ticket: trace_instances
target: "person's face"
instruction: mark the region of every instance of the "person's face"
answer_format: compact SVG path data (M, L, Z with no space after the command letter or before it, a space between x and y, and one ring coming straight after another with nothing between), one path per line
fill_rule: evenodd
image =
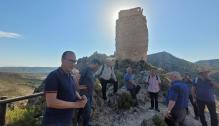
M130 68L128 68L127 71L128 73L132 73L132 69Z
M77 63L76 56L73 54L70 54L66 55L66 56L62 61L62 65L66 70L70 72L71 70L72 72L72 70L75 66L76 61Z
M93 69L94 71L98 70L99 66L98 64L93 64Z
M201 76L205 78L208 78L209 72L204 72L200 73Z
M151 75L155 75L156 74L155 70L151 70Z

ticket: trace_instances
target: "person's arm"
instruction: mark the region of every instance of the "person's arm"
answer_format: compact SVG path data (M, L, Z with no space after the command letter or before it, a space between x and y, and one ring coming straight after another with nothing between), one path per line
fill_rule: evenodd
M191 92L192 96L192 99L195 104L196 101L196 90L195 86L192 86Z
M214 82L212 82L213 86L218 89L219 89L219 84Z
M54 72L49 74L45 81L44 90L45 94L46 102L47 107L52 108L57 108L61 109L70 108L82 108L86 105L87 101L87 98L83 96L82 98L83 100L75 102L71 102L58 99L57 98L57 93L59 86L59 78L58 80L59 75L56 73Z
M100 75L103 68L103 65L105 64L101 65L95 73L95 77L101 76Z
M134 85L136 85L135 81L133 80L129 80L129 84L130 83Z
M87 102L87 100L86 96L83 96L82 100L81 100L74 102L70 102L58 99L57 98L57 93L45 93L46 97L46 103L47 107L52 108L60 109L75 108L84 108Z
M146 78L145 83L148 84L149 78L149 74Z
M112 69L112 76L115 81L117 81L116 74L115 76L114 66Z
M167 112L165 116L166 117L168 118L171 117L171 112L173 108L174 107L176 102L172 100L170 100L168 104L168 107Z
M158 79L158 83L161 84L161 80L159 75L157 75Z
M85 85L79 85L79 90L87 90L89 88Z
M169 95L168 110L165 116L167 118L169 118L171 116L171 112L174 107L177 100L177 98L179 94L179 89L178 88L180 87L174 86L170 88Z

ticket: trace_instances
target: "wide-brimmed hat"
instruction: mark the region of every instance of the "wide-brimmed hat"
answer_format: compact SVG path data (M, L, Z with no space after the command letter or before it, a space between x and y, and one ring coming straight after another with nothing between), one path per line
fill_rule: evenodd
M211 70L209 68L205 67L201 67L198 69L198 73L211 72Z

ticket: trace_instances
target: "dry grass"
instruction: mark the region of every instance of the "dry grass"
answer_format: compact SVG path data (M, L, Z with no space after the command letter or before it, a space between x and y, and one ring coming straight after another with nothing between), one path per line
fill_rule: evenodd
M17 96L21 96L25 95L32 94L34 88L42 83L42 79L40 79L40 77L29 74L29 75L13 73L0 73L0 96L10 96L8 97Z

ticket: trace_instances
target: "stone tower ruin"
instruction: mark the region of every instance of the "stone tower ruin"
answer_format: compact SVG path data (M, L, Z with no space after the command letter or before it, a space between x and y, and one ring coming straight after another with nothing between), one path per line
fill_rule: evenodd
M148 43L148 31L146 23L146 17L141 13L143 13L143 9L139 7L135 8L127 10L121 10L119 13L119 19L116 20L116 48L115 55L117 60L129 59L133 61L137 61L142 60L146 61L147 57Z

